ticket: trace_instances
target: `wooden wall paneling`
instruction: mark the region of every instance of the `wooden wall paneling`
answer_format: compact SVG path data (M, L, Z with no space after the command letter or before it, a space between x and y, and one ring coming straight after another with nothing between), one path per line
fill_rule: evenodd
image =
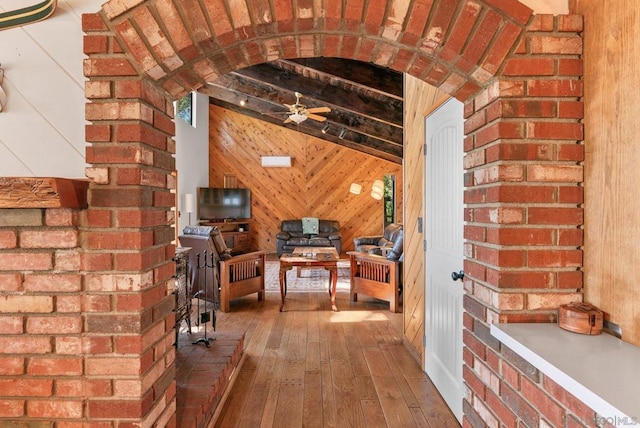
M209 187L222 187L225 173L235 175L239 186L251 189L252 197L252 247L275 253L275 236L282 220L312 216L340 221L343 238L343 251L353 250L353 240L356 236L378 234L382 233L383 215L382 201L377 201L369 196L372 181L388 173L397 175L398 222L402 222L402 166L378 159L332 143L299 133L294 130L280 127L215 106L210 106L209 156L210 160ZM262 168L260 159L261 155L288 155L292 157L292 168ZM349 187L352 182L364 183L362 193L358 195L349 194Z
M640 107L638 70L636 58L640 57L640 11L636 2L617 0L602 2L575 0L569 3L573 13L583 14L585 22L584 30L585 136L585 215L584 280L585 300L605 310L606 318L622 326L622 339L640 346L640 286L637 279L640 274L640 248L638 244L640 237L640 200L637 196L637 188L640 178L638 140L640 125L637 116Z
M418 227L419 218L424 218L423 207L424 191L423 187L424 175L424 169L425 117L431 105L444 98L446 94L418 79L409 75L405 75L404 84L405 103L404 124L404 184L404 214L405 218L404 227L405 238L404 261L403 316L405 341L410 347L415 357L424 363L424 351L422 343L424 332L425 307L424 254L423 246L424 234Z

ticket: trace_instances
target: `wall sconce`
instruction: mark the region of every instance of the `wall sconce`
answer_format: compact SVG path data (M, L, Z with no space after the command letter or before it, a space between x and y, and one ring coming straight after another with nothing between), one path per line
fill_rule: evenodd
M4 76L4 71L1 66L1 63L0 66L0 111L1 113L4 109L6 105L7 101L7 96L3 88L2 87Z
M358 195L360 194L363 186L357 183L352 183L349 190L351 194L352 193Z
M329 131L330 127L330 126L327 122L322 129L321 133L325 134Z
M373 183L371 192L370 196L375 199L378 200L382 199L384 194L384 185L382 180L374 180ZM350 193L358 195L362 192L362 185L358 183L351 183L349 190Z
M346 131L343 127L340 131L340 132L338 136L340 139L344 139L344 138L346 134Z
M384 192L384 185L382 180L375 180L373 184L371 193L371 197L377 200L378 200L382 199Z
M249 101L248 99L249 98L245 96L240 102L240 105L244 107L245 106L247 105Z
M195 205L194 194L185 194L184 197L184 202L185 210L188 214L188 225L191 225L191 215L195 210Z

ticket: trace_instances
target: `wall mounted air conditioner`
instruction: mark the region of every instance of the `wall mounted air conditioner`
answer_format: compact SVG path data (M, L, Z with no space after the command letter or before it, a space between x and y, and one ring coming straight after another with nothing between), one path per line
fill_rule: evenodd
M262 156L261 159L262 167L291 167L291 156Z

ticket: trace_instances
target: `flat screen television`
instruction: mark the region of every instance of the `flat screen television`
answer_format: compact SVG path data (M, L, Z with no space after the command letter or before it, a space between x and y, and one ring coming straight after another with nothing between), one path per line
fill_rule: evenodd
M219 221L233 219L247 219L251 218L251 197L250 190L245 188L198 188L198 213L200 220Z

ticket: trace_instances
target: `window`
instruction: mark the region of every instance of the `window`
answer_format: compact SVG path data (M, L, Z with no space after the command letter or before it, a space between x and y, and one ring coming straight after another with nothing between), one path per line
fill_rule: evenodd
M384 202L384 227L390 224L395 222L395 175L389 174L385 174L383 178L384 188L383 200Z
M176 116L188 123L192 126L194 126L193 115L193 100L194 98L192 93L190 93L176 102Z

